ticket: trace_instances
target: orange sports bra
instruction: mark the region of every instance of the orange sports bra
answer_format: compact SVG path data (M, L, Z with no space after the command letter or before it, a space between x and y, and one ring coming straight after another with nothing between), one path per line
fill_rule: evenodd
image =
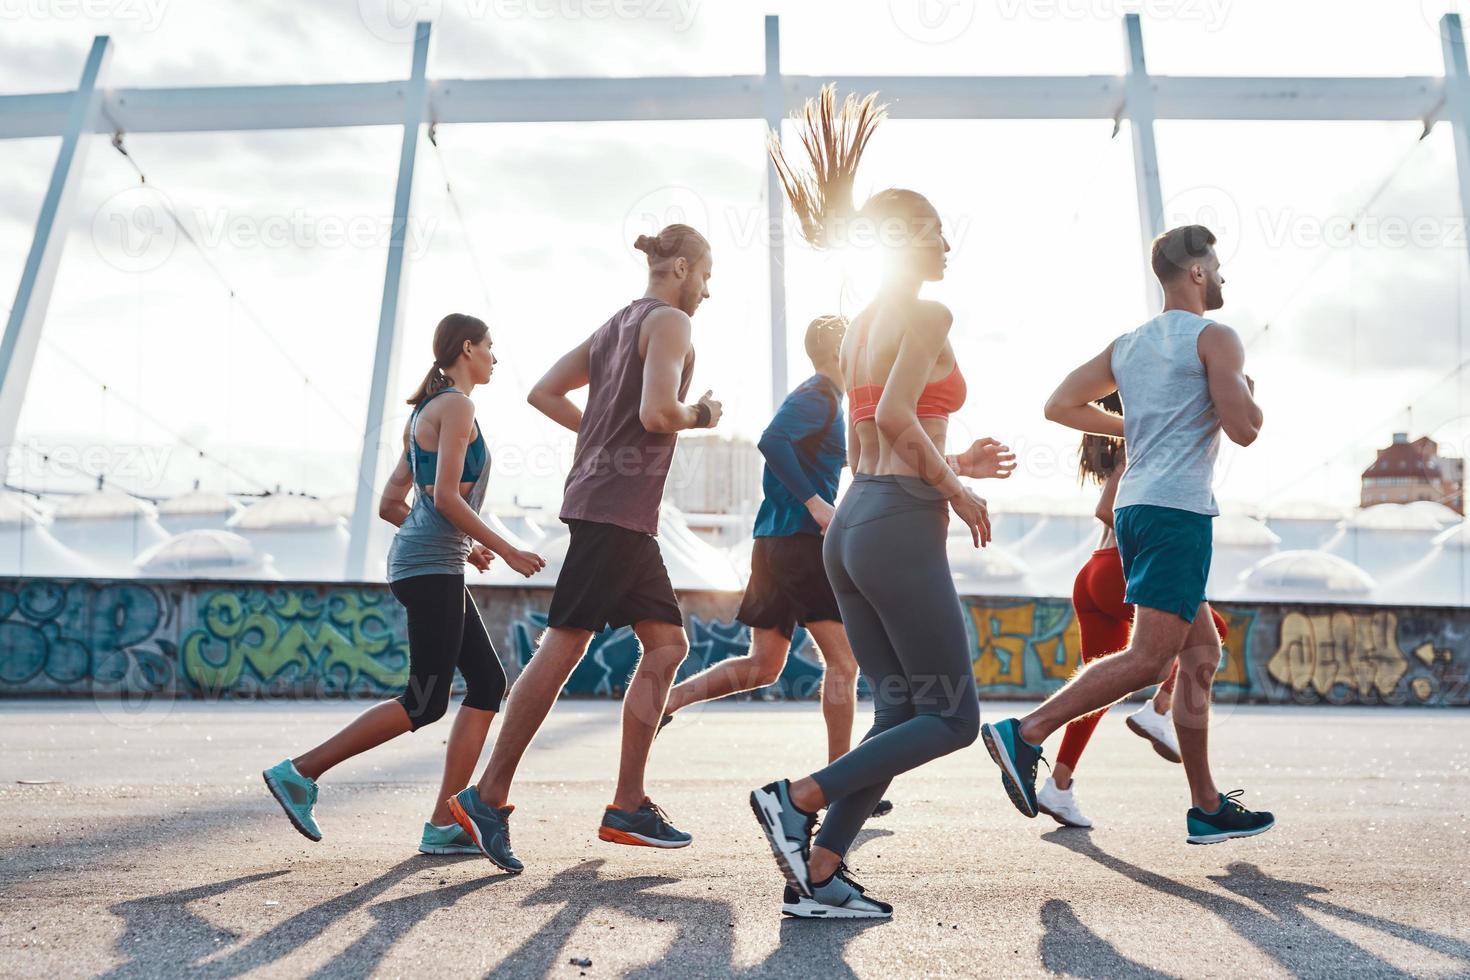
M962 407L966 399L967 387L957 361L954 369L941 380L926 384L920 395L916 407L917 418L947 418ZM856 361L866 346L866 332L860 339L854 358L854 368L852 382L849 386L852 423L856 423L874 418L884 385L857 385L856 380Z

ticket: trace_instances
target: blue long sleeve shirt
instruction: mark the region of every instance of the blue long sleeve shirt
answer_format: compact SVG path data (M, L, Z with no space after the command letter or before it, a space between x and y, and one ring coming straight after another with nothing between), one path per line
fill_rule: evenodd
M815 495L830 503L835 501L841 470L846 462L846 437L841 388L825 376L817 374L803 382L786 397L757 444L766 461L763 476L763 500L756 515L754 537L773 537L821 533L819 525L806 509L805 501Z

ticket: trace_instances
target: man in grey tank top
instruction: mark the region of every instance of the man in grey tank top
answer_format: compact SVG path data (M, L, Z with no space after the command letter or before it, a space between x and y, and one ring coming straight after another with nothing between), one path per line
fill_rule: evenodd
M1164 310L1072 372L1046 403L1047 418L1081 431L1124 438L1128 462L1116 496L1114 525L1126 583L1126 600L1137 609L1129 648L1085 666L1065 687L1024 717L983 726L982 737L1002 772L1002 782L1015 805L1028 816L1036 816L1035 778L1043 740L1066 724L1162 680L1179 659L1174 721L1193 804L1186 815L1187 842L1205 844L1262 833L1275 825L1271 813L1249 811L1238 802L1239 791L1221 795L1210 772L1207 744L1211 687L1221 648L1204 594L1211 561L1213 517L1219 513L1211 487L1221 431L1239 446L1254 442L1263 423L1250 378L1244 374L1244 349L1236 332L1203 316L1223 305L1223 285L1213 232L1194 224L1170 230L1153 241L1152 266L1164 290ZM1092 403L1116 390L1124 405L1121 419Z
M679 431L716 426L722 407L707 391L695 404L684 404L694 364L690 319L707 295L712 263L708 241L687 225L670 225L655 236L640 235L634 246L648 255L648 289L557 362L528 395L532 406L579 435L560 516L570 527L570 540L550 606L547 630L534 657L516 680L491 757L480 783L457 796L456 818L472 825L475 838L508 850L509 789L518 763L595 634L607 627L631 626L640 641L642 656L625 694L620 765L613 801L603 814L598 837L613 843L670 848L687 846L692 836L677 830L644 791L644 770L674 675L689 651L682 618L655 536L660 505ZM567 398L569 392L588 387L585 410Z

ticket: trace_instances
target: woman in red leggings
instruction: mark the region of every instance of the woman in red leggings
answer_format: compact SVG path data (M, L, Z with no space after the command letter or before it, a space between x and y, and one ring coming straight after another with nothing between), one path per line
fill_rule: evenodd
M1113 530L1113 504L1119 481L1125 468L1125 450L1121 439L1089 434L1082 438L1079 454L1079 477L1083 483L1094 482L1103 488L1095 514L1104 527L1099 546L1079 572L1074 583L1073 602L1081 636L1081 658L1084 664L1126 648L1129 642L1134 608L1124 602L1125 580ZM1093 825L1077 805L1072 784L1073 771L1106 708L1068 724L1053 772L1037 793L1037 808L1064 825L1087 828ZM1150 700L1126 719L1129 729L1150 741L1158 755L1174 763L1181 762L1172 717L1172 699L1178 663ZM1097 401L1103 408L1120 415L1123 409L1117 392ZM1223 642L1228 629L1218 613L1212 609L1215 625Z

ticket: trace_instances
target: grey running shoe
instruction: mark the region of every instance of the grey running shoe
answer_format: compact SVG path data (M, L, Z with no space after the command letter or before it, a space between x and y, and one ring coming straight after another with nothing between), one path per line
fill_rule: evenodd
M646 846L662 848L679 848L687 846L692 842L692 835L678 830L670 823L664 811L650 800L646 798L637 810L629 812L610 805L606 807L598 833L600 840L634 846Z
M816 815L801 810L791 801L789 780L779 780L750 793L750 805L767 838L777 862L790 887L803 896L811 896L811 886L807 865L811 836L816 823Z
M811 897L801 895L789 886L784 891L782 913L788 916L810 918L847 919L891 918L892 906L867 896L864 888L851 878L847 866L843 863L827 881L813 884Z
M455 820L476 844L481 852L501 869L513 873L520 873L524 868L511 849L508 818L515 808L511 805L495 808L482 802L475 786L469 786L447 802Z

